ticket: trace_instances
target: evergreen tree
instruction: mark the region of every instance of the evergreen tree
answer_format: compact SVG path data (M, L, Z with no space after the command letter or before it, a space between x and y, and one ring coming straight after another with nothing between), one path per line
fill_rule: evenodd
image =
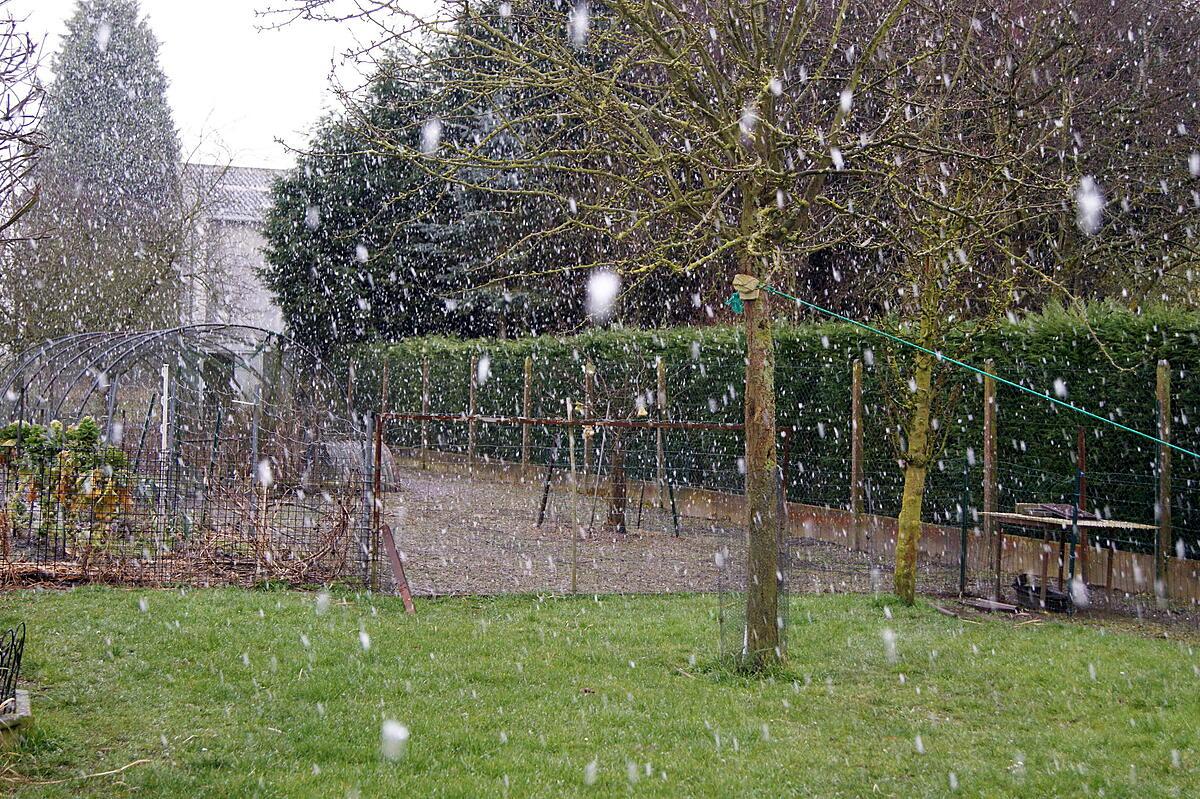
M266 262L261 277L275 295L291 334L321 352L338 343L443 331L455 303L447 297L452 281L446 265L428 245L428 237L417 228L445 200L421 173L387 161L363 148L361 139L339 119L328 119L318 127L308 152L299 157L296 169L275 185L273 205L266 220ZM397 87L377 84L372 90L371 124L387 124L387 99Z
M84 329L123 330L177 324L181 277L177 265L190 222L186 217L180 181L180 148L166 97L167 81L158 63L158 43L134 0L80 0L68 24L61 50L53 61L55 77L45 103L44 146L34 171L41 193L28 224L48 234L28 250L23 272L9 287L17 320L24 321L14 337L31 341Z
M390 158L365 146L370 131L422 125L423 146L436 147L447 140L488 136L488 122L482 115L474 128L440 129L437 106L425 105L420 120L395 110L416 108L438 81L415 66L396 79L376 79L352 116L324 120L293 172L278 183L266 226L266 265L261 276L274 293L292 334L321 352L339 343L439 333L459 335L512 335L563 329L565 322L582 319L578 291L555 291L564 278L556 274L533 289L521 282L493 280L502 271L495 260L502 244L548 222L540 204L449 184L430 174L419 159ZM479 171L480 184L496 185L512 177ZM500 136L495 147L512 147L509 137Z
M601 264L607 256L599 230L571 224L571 198L586 193L577 176L548 157L542 169L497 169L487 166L519 160L527 130L510 126L513 116L545 131L561 128L554 110L563 98L542 90L514 89L491 105L476 106L472 98L452 90L462 73L481 74L498 68L489 54L497 34L469 15L458 22L472 35L448 42L459 55L438 60L452 70L438 73L419 52L394 51L369 87L344 116L324 121L293 174L279 184L267 227L268 249L264 280L275 293L292 333L320 350L347 341L380 340L432 333L500 337L567 331L583 324L586 275L580 266ZM631 299L623 304L618 322L651 325L708 319L698 298L709 276L647 271L630 280ZM474 154L451 180L440 175L427 155L437 150ZM405 147L380 151L371 141L398 130L412 131ZM581 147L581 130L564 129L560 132L563 150ZM485 3L494 18L502 3ZM563 201L547 202L550 192ZM514 17L510 24L532 24Z

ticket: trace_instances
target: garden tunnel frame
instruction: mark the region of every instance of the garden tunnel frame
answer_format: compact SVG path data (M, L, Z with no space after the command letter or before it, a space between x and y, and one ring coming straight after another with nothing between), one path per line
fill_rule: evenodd
M371 462L367 427L351 406L345 384L308 348L283 334L240 324L199 324L159 330L78 333L40 343L14 355L0 371L0 413L19 432L3 441L4 501L4 558L24 565L77 564L90 579L89 566L103 562L122 580L133 562L137 578L184 579L195 573L205 582L270 578L326 581L369 571ZM100 429L98 451L119 450L120 511L96 514L101 482L108 486L109 476L88 476L86 464L111 460L64 452L48 457L22 452L22 425L46 431L46 437L90 417ZM203 550L204 568L192 569L198 552Z

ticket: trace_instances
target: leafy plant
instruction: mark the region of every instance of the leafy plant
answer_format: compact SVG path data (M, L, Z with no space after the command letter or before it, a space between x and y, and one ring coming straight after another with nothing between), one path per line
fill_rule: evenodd
M102 443L103 432L94 419L89 416L70 426L55 420L44 426L19 420L0 428L0 463L16 471L19 489L11 498L7 512L18 522L38 526L43 534L85 529L92 533L91 540L105 544L104 528L116 521L121 510L132 507L131 476L125 452Z

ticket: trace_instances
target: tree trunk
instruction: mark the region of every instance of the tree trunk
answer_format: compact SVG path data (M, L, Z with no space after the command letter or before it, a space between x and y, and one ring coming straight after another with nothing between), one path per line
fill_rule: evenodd
M744 431L746 442L746 489L748 548L746 604L745 666L756 670L783 659L779 602L778 539L779 534L774 376L775 362L772 320L768 293L761 291L759 299L745 302L747 354Z
M921 532L921 516L930 448L930 424L931 418L933 357L924 353L918 353L915 360L914 380L916 390L913 395L911 413L906 431L905 476L895 555L895 592L904 603L912 605L915 600L918 544Z
M627 532L626 517L628 486L626 467L626 455L621 434L617 433L612 437L612 448L610 464L611 478L611 487L608 526L617 533L623 535Z

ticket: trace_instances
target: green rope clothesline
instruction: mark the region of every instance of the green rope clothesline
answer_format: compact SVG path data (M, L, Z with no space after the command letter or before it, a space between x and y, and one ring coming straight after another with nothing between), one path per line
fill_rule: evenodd
M1022 385L915 343L860 321L820 306L767 285L748 279L740 285L745 290L752 292L759 290L790 300L803 306L908 347L919 351L978 375L1032 395L1104 424L1153 442L1200 460L1200 453L1190 450L1084 409L1040 391ZM741 314L744 309L743 297L736 290L726 302L736 314Z

